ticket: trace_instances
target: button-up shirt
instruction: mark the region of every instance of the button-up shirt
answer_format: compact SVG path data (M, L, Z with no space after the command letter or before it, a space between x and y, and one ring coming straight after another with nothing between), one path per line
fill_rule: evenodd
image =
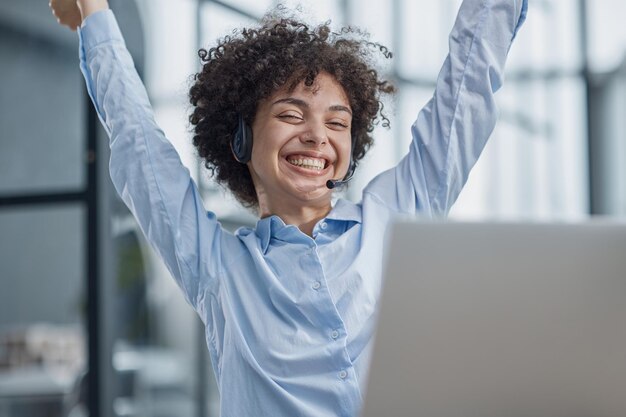
M381 289L384 239L387 224L398 214L445 215L457 197L496 122L496 109L493 94L501 86L506 55L526 12L527 0L464 0L450 38L450 50L437 81L435 93L410 129L412 140L407 154L396 167L378 175L364 190L359 203L339 199L327 216L316 224L310 237L275 215L258 220L255 228L242 228L232 235L223 229L213 213L205 209L198 190L171 143L156 125L145 89L136 71L111 10L89 15L79 32L81 68L91 97L111 142L110 173L115 187L206 327L206 340L221 395L221 417L357 416L362 404L375 327L377 306Z

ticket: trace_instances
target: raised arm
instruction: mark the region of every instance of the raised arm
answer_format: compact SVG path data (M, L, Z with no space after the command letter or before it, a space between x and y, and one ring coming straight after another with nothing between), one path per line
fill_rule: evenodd
M117 191L138 221L145 235L160 255L184 292L187 299L194 307L199 307L197 301L218 276L222 231L213 214L204 210L198 190L187 169L183 166L175 149L156 124L146 91L136 71L112 12L108 8L107 0L79 0L81 19L79 31L80 43L80 64L89 93L103 125L110 138L111 157L110 174ZM65 1L65 13L69 13L71 0L53 0L51 5L61 23L72 27L74 22L54 7Z
M497 115L494 94L502 85L505 62L512 42L526 15L529 0L464 0L449 39L449 53L439 75L433 97L421 111L411 129L413 139L408 154L394 169L384 172L369 184L365 191L393 209L405 213L419 213L427 215L446 215L462 189L472 168L484 147L495 126Z

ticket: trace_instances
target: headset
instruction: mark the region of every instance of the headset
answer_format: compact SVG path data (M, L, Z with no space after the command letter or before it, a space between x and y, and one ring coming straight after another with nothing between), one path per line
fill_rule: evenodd
M353 157L356 145L356 141L353 136L351 139L352 142L350 158L350 164L347 172L343 179L339 180L340 179L331 179L326 182L326 187L329 189L333 189L339 186L342 186L348 183L352 178L355 172L357 164Z
M237 128L234 134L231 138L230 146L235 160L243 164L245 164L250 161L252 154L252 130L246 122L241 114L239 114L238 119ZM331 189L347 184L352 178L356 169L357 163L354 161L353 156L356 144L356 140L352 137L352 142L349 168L344 178L340 180L338 179L335 180L331 179L326 182L326 186Z
M231 138L230 146L234 157L239 163L245 164L250 161L252 153L252 130L246 122L241 114L239 114L237 128L234 134Z

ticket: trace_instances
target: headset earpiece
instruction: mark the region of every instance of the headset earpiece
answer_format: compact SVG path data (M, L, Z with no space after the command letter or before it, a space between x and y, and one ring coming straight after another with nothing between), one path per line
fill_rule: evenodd
M252 131L249 125L245 121L242 115L239 113L237 129L231 139L231 150L235 159L239 162L244 164L250 161L252 153Z

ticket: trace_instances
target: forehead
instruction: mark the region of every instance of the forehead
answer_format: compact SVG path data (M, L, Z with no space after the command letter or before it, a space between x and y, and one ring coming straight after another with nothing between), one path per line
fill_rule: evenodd
M347 93L341 84L337 81L335 77L325 72L320 72L309 87L303 81L299 82L296 86L290 89L286 85L279 89L270 96L268 101L272 102L278 99L286 97L297 97L308 101L319 102L332 105L339 104L349 107L349 101Z

